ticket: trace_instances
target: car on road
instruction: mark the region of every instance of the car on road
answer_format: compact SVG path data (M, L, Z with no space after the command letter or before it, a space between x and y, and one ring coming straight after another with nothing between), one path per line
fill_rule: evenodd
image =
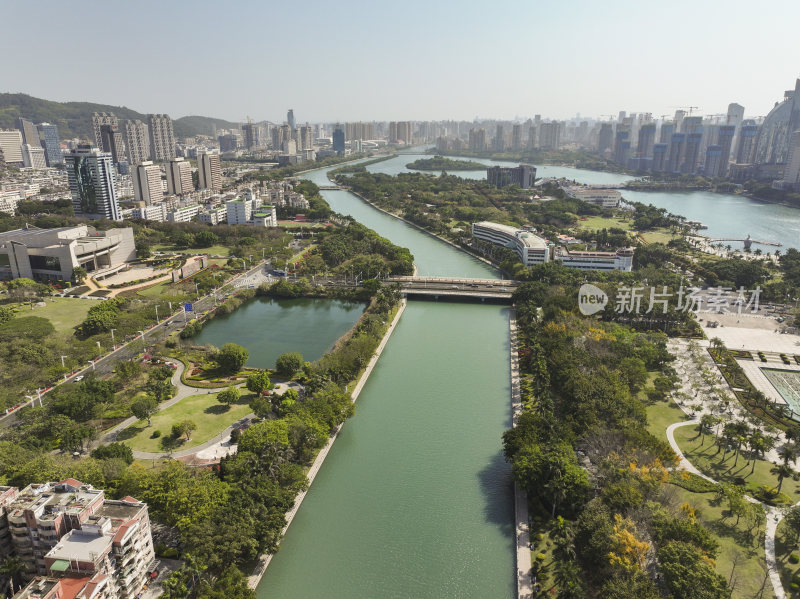
M75 376L74 382L79 382L84 379L84 375L80 375L76 377Z

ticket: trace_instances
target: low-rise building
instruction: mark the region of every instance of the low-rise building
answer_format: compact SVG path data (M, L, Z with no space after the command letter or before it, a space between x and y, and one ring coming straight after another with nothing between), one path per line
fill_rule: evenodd
M628 272L632 271L632 265L634 252L634 248L625 248L612 252L590 251L570 251L563 247L554 259L560 260L565 266L582 270L598 270L605 271L618 270Z
M227 220L227 210L225 206L210 206L207 207L199 213L197 218L199 222L215 225L226 222Z
M568 186L563 189L570 197L605 208L615 208L619 207L621 199L621 194L619 190L588 187L576 187Z
M196 205L189 205L167 212L166 216L166 220L170 222L189 222L199 214L200 206Z
M133 218L149 220L157 222L161 222L165 221L167 212L164 203L157 203L159 204L146 205L142 205L133 209L131 217Z
M489 185L499 188L511 185L517 185L524 189L528 189L534 186L536 177L536 167L525 164L521 164L517 167L508 167L494 166L487 168L487 181Z
M524 265L529 266L549 262L552 244L542 238L529 231L506 225L484 221L472 224L472 233L475 238L514 250Z

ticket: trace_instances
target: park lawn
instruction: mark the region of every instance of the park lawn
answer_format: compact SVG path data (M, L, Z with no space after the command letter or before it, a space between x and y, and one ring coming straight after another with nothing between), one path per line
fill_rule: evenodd
M769 471L774 466L771 462L760 459L756 460L754 473L750 475L752 464L747 463L744 455L740 455L736 468L732 467L735 460L734 451L729 451L726 460L722 461L723 450L717 454L717 447L713 442L713 435L705 434L705 441L701 446L701 437L698 433L695 426L686 426L675 429L674 434L675 440L688 460L702 472L720 482L726 482L733 483L735 479L741 477L747 482L746 492L752 496L757 486L764 484L777 489L778 484L777 477ZM789 496L794 504L800 500L800 484L788 478L783 481L781 492Z
M594 230L606 228L618 228L627 231L631 231L632 224L631 221L625 221L619 218L612 217L610 218L598 216L591 216L586 218L586 220L578 220L576 226L581 229L589 229Z
M53 325L57 333L73 335L75 327L83 322L89 309L97 304L96 302L74 298L47 298L45 307L34 307L31 311L30 307L24 307L17 313L17 317L38 316L48 319Z
M167 292L172 284L172 280L166 280L151 286L138 290L136 294L146 297L154 298L159 297Z
M293 264L301 260L303 256L307 253L309 253L314 250L317 246L317 244L311 244L293 256L289 261L290 264Z
M789 562L789 556L793 553L798 553L798 544L793 542L793 533L790 532L785 520L782 520L778 525L776 533L775 547L776 553L776 559L782 583L788 597L796 598L800 596L800 584L794 590L791 586L794 580L800 580L800 564L793 564Z
M649 432L662 441L666 441L666 428L673 423L684 421L688 418L683 411L671 400L665 400L645 404L648 422L648 428Z
M152 249L159 252L171 252L185 254L195 254L199 255L204 254L225 256L229 256L229 248L221 245L215 245L205 248L184 248L180 249L168 244L156 244Z
M639 235L648 243L660 243L665 245L674 239L680 238L680 235L675 235L665 228L659 228L658 230L643 232Z
M140 420L120 433L118 439L125 442L134 450L154 453L161 452L161 438L171 435L171 425L184 420L192 420L197 426L190 440L181 444L177 449L184 449L197 446L211 439L233 423L249 414L251 410L248 404L253 395L248 393L243 394L239 401L228 409L216 400L217 393L206 393L187 397L175 404L155 414L151 419L152 425L148 427L146 420ZM153 430L161 431L160 438L151 438Z
M741 556L735 570L735 587L731 597L738 599L751 599L758 596L767 599L774 597L772 586L769 580L765 579L766 565L762 537L765 521L763 514L757 528L753 528L753 535L748 530L748 525L743 517L736 527L736 517L725 518L723 513L726 509L725 505L713 505L714 493L694 493L671 484L668 488L670 493L675 492L679 505L685 502L695 508L698 519L715 537L720 547L716 561L716 571L726 579L730 580L734 557L737 553ZM760 595L762 584L764 592Z

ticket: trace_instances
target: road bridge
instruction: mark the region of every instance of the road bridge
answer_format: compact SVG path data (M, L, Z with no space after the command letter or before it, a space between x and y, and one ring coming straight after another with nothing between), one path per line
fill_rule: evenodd
M510 304L513 293L519 285L518 281L490 279L454 278L442 277L389 277L386 282L399 284L401 293L410 298L442 299L457 300L462 299L500 301Z

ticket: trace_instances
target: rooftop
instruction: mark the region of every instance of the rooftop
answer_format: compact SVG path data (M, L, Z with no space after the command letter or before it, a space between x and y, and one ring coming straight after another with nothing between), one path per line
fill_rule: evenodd
M47 554L48 559L53 557L56 561L50 569L57 571L63 571L70 568L70 561L95 562L101 556L109 552L112 544L112 538L104 534L99 534L95 531L75 529L63 536L56 546ZM63 568L62 561L67 561L67 567Z

